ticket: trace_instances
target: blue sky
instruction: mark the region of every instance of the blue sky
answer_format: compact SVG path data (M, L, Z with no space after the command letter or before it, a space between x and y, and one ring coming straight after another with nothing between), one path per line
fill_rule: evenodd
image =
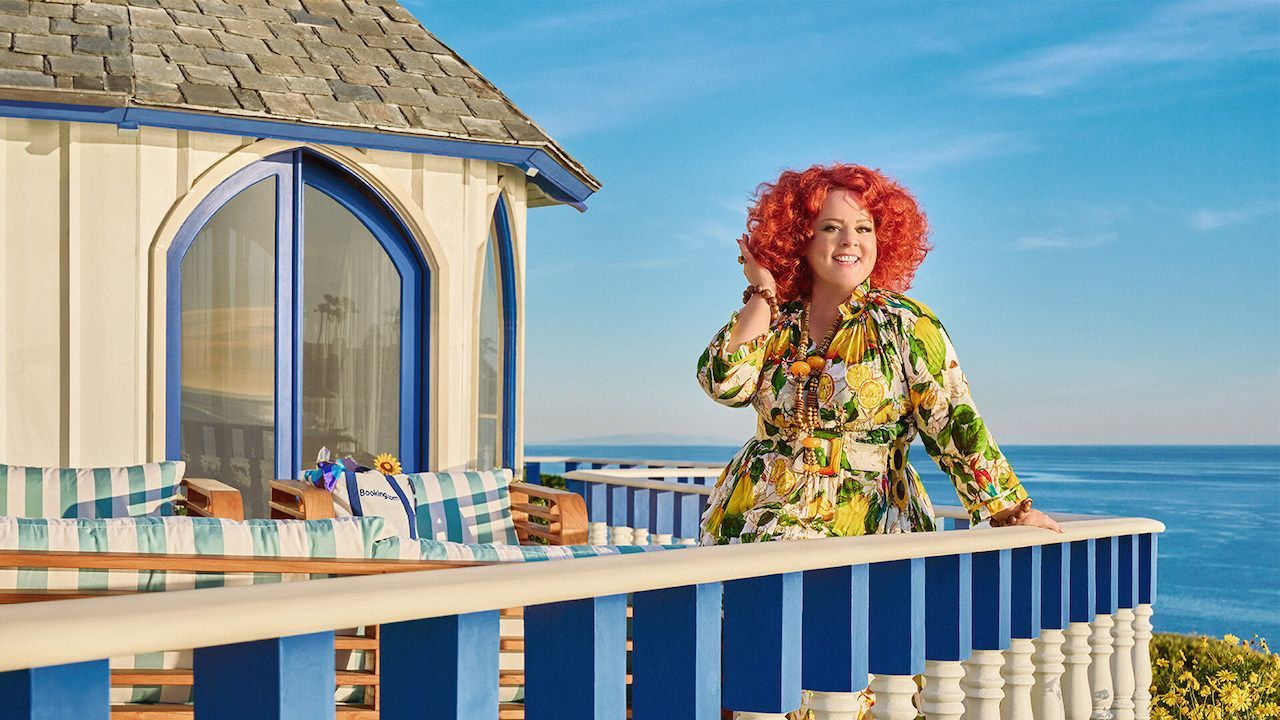
M584 215L565 207L531 209L528 222L526 441L536 443L621 434L739 443L754 431L754 412L715 405L694 383L695 359L740 302L744 279L734 257L754 187L786 169L842 160L880 168L913 190L930 219L934 246L908 294L930 304L949 329L983 417L1000 443L1280 443L1280 3L884 3L678 2L642 3L409 2L404 4L432 31L491 80L604 183Z

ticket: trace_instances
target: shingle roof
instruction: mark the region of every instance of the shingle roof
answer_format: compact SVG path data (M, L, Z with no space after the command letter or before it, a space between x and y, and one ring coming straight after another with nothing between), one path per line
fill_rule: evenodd
M393 0L0 0L0 95L58 102L162 108L543 148L594 190L600 183L474 68L426 30L413 15Z

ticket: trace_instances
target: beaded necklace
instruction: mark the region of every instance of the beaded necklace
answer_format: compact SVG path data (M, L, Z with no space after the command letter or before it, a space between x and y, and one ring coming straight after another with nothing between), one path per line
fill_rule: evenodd
M819 440L811 433L820 423L819 412L818 381L827 362L824 356L835 334L842 323L838 316L817 348L816 353L793 363L790 368L790 374L797 384L794 425L799 431L798 436L803 447L802 452L805 478L809 479L818 474L828 474L823 467L816 463L815 450ZM809 324L810 302L804 301L800 321L800 347L806 352L809 344Z

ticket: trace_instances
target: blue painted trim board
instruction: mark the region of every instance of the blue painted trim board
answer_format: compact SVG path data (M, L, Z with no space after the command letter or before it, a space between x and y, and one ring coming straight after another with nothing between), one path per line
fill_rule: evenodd
M961 661L972 655L972 554L965 554L938 556L925 559L926 594L925 633L926 660Z
M1098 538L1095 545L1096 559L1095 573L1097 578L1095 586L1096 595L1095 604L1095 613L1100 614L1112 614L1117 610L1118 596L1118 572L1119 558L1117 537Z
M1009 550L974 553L973 560L972 596L973 650L1006 650L1009 646L1011 635L1011 576L1012 556Z
M866 564L803 572L802 601L802 686L807 689L828 692L856 692L865 689L869 670L868 650L869 616L869 568Z
M738 711L784 713L798 708L801 701L801 668L802 578L800 572L731 581L724 584L723 609L723 702L726 708Z
M1118 537L1118 588L1117 607L1131 609L1136 606L1138 595L1138 551L1139 543L1136 535L1126 535Z
M0 717L6 720L107 720L110 713L110 673L107 659L5 672L0 673Z
M525 710L527 720L595 720L599 718L624 718L626 702L626 595L614 595L574 601L532 606L525 608Z
M720 646L722 587L719 583L710 583L633 594L632 649L632 720L716 720L720 717L721 697L721 663Z
M1143 534L1138 537L1139 580L1138 603L1143 604L1153 604L1156 596L1156 571L1158 551L1158 536L1153 534Z
M1071 554L1067 545L1062 543L1041 546L1041 630L1048 629L1063 630L1069 625L1070 592L1070 566Z
M330 631L236 644L194 649L193 656L195 720L243 720L251 707L253 720L333 720L335 713L333 693L336 681L334 663L334 633Z
M1092 622L1096 614L1096 545L1094 539L1070 542L1070 602L1069 621L1074 622Z
M496 718L498 709L500 631L498 610L387 624L380 626L380 700L382 717L404 720L456 720L460 718Z
M511 164L525 171L536 169L538 173L530 179L552 198L585 211L585 201L594 191L542 149L431 137L392 134L276 121L134 107L112 108L56 103L0 100L0 116L41 120L109 123L132 129L142 125L249 137L277 139L463 158L470 158Z
M1039 636L1041 630L1042 614L1042 550L1041 545L1012 549L1011 574L1011 633L1014 638L1033 639Z
M871 564L869 577L870 597L869 668L872 674L903 675L915 675L923 672L925 656L925 563L923 558L911 559Z

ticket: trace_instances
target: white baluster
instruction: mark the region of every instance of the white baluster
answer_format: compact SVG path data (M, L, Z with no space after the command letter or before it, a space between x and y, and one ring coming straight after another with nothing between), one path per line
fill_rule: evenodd
M694 546L698 544L697 538L679 538L674 542L681 545Z
M1092 649L1089 673L1093 712L1090 717L1094 720L1111 720L1113 716L1111 712L1114 696L1111 668L1111 659L1114 651L1113 644L1112 629L1114 622L1110 614L1097 614L1091 626L1092 632L1091 644Z
M588 543L592 545L608 545L608 527L606 522L590 522L588 528Z
M917 720L917 710L911 701L917 689L913 676L875 675L870 685L871 690L875 693L875 705L871 708L872 719L877 720Z
M1135 720L1135 686L1133 656L1135 615L1133 609L1121 608L1115 613L1114 644L1114 654L1112 658L1112 671L1115 693L1112 711L1116 720Z
M632 528L625 526L615 526L610 528L610 544L615 546L632 544L633 537Z
M858 693L844 692L833 692L811 691L808 707L812 712L812 720L850 720L861 707L861 699Z
M664 545L669 545L673 544L673 536L669 533L656 533L652 535L653 540L653 544Z
M650 535L649 531L647 529L633 528L633 545L647 545L651 544Z
M974 650L970 658L963 663L966 673L963 685L965 690L964 713L965 720L1000 720L1000 704L1004 694L1002 687L1003 683L1000 672L1004 662L1003 652L996 650Z
M1063 703L1062 678L1065 668L1062 648L1065 638L1063 630L1042 630L1040 638L1034 642L1036 649L1033 658L1035 669L1035 686L1033 696L1034 716L1039 720L1065 720L1065 712Z
M1150 720L1152 672L1149 643L1152 637L1152 626L1150 619L1153 613L1152 605L1143 603L1136 606L1134 613L1136 618L1135 623L1133 658L1135 691L1134 698L1136 720Z
M1065 656L1064 660L1066 668L1063 678L1064 700L1064 712L1066 720L1088 720L1092 710L1092 700L1089 689L1089 638L1091 631L1089 624L1085 622L1073 622L1068 625L1066 632Z
M1006 661L1002 673L1004 684L1004 698L1001 704L1001 719L1006 720L1034 720L1032 690L1034 683L1034 667L1031 660L1035 647L1032 639L1014 638L1005 654Z
M921 711L930 720L960 720L964 711L964 692L961 682L965 675L965 668L960 661L939 661L927 660L925 666Z

